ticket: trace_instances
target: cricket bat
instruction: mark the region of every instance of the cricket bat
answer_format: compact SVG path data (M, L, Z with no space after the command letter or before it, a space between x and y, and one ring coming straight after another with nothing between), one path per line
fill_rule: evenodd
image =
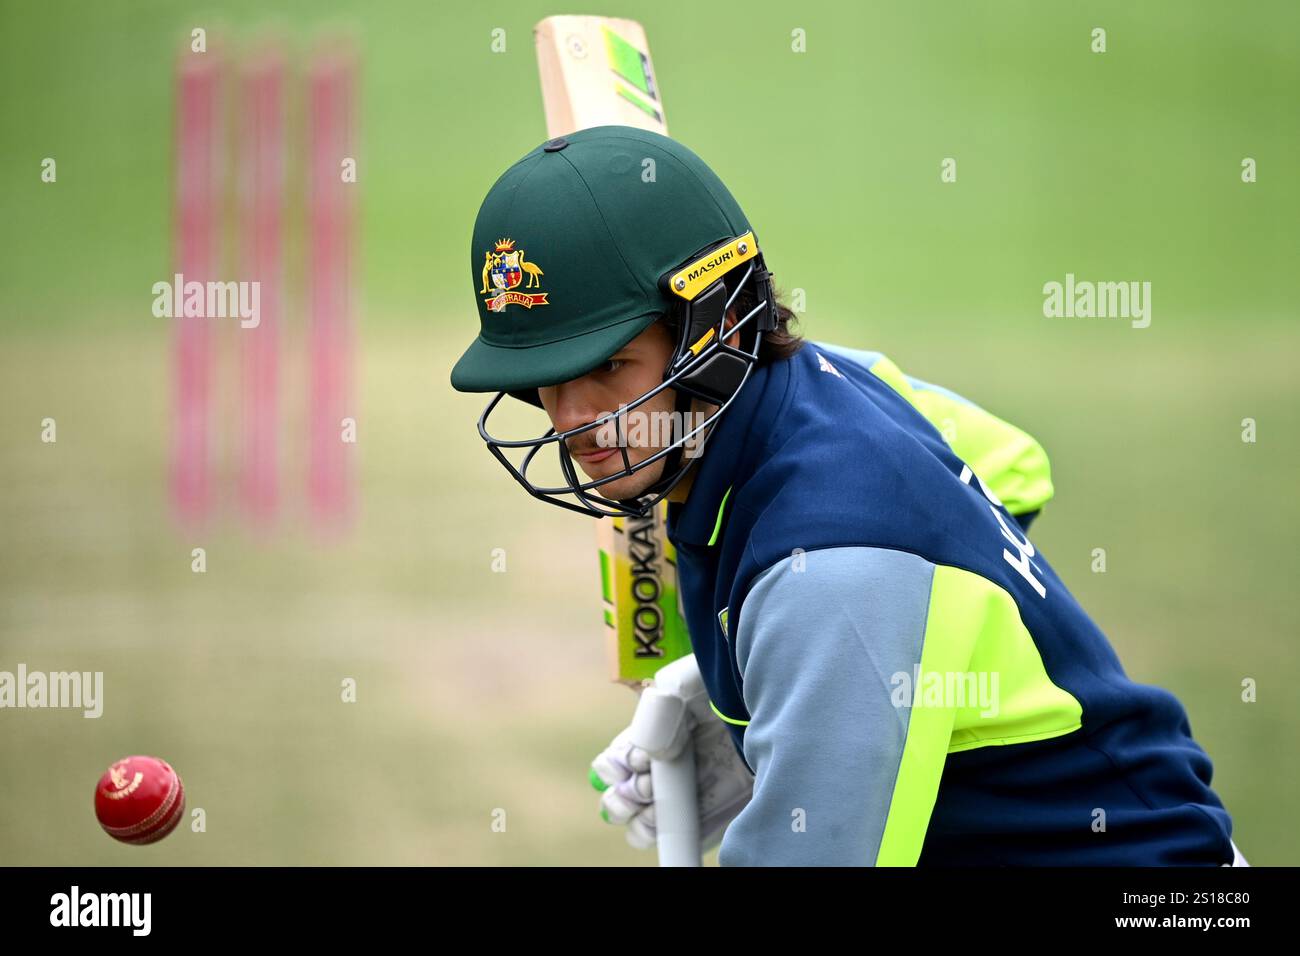
M614 124L633 126L668 135L659 88L643 27L634 20L595 16L551 16L540 21L534 29L548 137L555 138L589 127ZM667 503L661 503L646 517L605 517L596 523L608 661L611 679L639 689L664 666L692 652L678 597L674 551L665 532ZM693 751L688 740L679 757L651 762L660 866L699 866L701 859Z

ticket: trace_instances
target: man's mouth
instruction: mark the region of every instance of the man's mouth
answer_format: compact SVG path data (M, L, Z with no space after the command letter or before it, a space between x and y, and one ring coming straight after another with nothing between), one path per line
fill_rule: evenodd
M619 449L615 448L598 448L587 452L575 453L574 457L585 464L593 464L604 460L615 453Z

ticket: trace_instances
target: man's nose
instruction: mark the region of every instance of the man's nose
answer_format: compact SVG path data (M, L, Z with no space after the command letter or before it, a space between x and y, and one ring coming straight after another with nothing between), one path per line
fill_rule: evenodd
M596 406L593 390L585 385L581 380L575 380L556 386L556 410L554 426L559 433L590 423L600 416L600 410ZM577 437L590 439L594 433Z

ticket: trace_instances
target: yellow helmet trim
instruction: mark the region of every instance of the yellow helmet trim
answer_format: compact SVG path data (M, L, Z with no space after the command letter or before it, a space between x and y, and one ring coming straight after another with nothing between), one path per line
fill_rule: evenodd
M757 251L754 233L750 231L686 265L671 276L669 282L670 291L675 295L688 301L692 300L720 276L756 255Z

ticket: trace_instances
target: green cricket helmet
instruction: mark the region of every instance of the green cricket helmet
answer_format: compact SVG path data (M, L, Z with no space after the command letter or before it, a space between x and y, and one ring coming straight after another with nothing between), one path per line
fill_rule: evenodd
M729 405L755 367L763 332L776 328L776 307L769 273L745 215L723 183L695 153L661 134L627 126L600 126L547 141L516 162L495 183L480 207L472 236L471 261L481 332L452 369L452 387L465 392L497 392L480 417L479 430L490 451L531 495L594 516L646 514L680 482L698 456L683 457L683 446L708 430ZM506 395L542 407L536 389L569 381L593 371L660 317L665 317L677 340L660 384L619 410L559 434L552 428L536 438L509 441L492 436L487 427L491 415ZM676 393L673 442L645 460L632 465L627 452L625 414L668 388ZM568 452L568 439L612 423L624 469L583 483ZM595 491L667 458L662 477L636 500L610 499ZM543 488L526 476L537 453L554 443L565 484ZM755 305L724 336L740 335L740 347L725 344L723 331L726 313L746 286ZM682 425L695 397L718 409L688 433ZM505 450L526 450L518 466L506 457Z

